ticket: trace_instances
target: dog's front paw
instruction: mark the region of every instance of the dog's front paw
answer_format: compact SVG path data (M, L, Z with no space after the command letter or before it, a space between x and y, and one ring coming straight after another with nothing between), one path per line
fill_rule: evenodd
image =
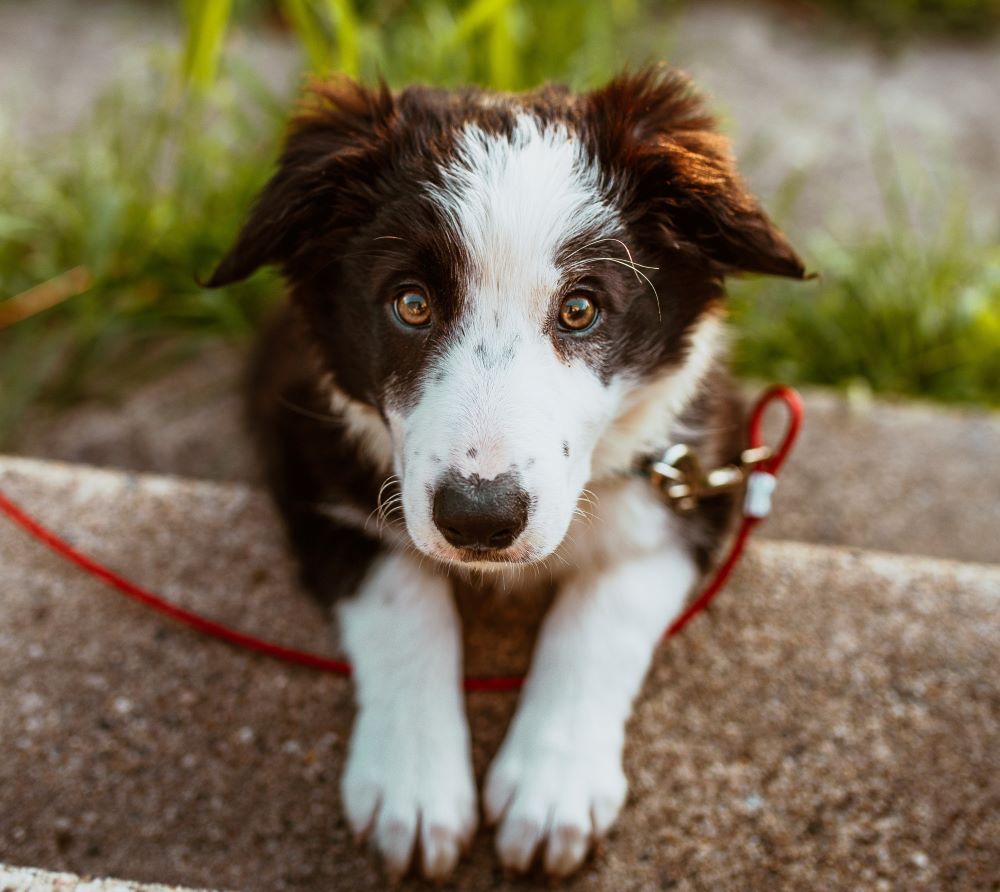
M448 877L474 834L477 822L475 790L466 732L460 727L444 727L451 723L400 722L397 717L376 709L359 713L342 782L342 798L347 819L358 839L370 838L381 855L390 878L397 879L406 873L419 843L421 870L427 879L439 880Z
M524 723L514 729L490 768L483 798L488 821L499 824L496 840L497 853L504 867L518 871L528 870L537 851L544 846L544 869L554 876L565 876L580 866L593 842L609 829L617 817L627 794L627 784L621 764L620 746L612 741L602 741L583 735L575 740L554 726L551 719Z

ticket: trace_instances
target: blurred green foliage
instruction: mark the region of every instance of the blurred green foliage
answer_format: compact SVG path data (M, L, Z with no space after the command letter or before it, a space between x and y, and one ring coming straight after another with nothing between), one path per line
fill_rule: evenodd
M229 89L215 91L211 97L188 95L162 70L143 84L130 83L107 94L75 131L63 138L48 138L44 155L14 142L0 147L0 295L13 296L81 264L88 268L94 284L82 294L0 332L0 443L27 404L39 399L67 403L89 395L103 395L143 373L149 361L164 361L163 338L173 334L239 335L249 331L276 288L265 276L222 294L199 288L194 275L209 268L230 243L237 220L266 176L284 114L283 104L237 101Z
M804 0L804 6L815 8L836 17L859 25L890 41L894 41L920 34L942 34L960 37L981 37L993 33L1000 24L1000 0Z
M876 138L871 162L881 197L881 222L859 222L848 242L827 231L816 232L807 246L808 265L819 272L819 279L807 283L755 280L732 282L730 308L738 336L735 358L736 370L749 376L936 399L1000 406L1000 231L995 218L976 221L961 191L948 181L929 176L926 166L891 149L887 132ZM791 207L802 183L791 176L777 198Z
M858 385L877 392L1000 406L1000 246L972 239L964 220L954 217L929 236L919 236L908 226L863 233L846 245L825 234L815 239L808 254L821 279L808 283L745 281L731 286L731 314L738 334L734 365L739 373L760 379L849 387Z
M336 70L368 80L384 77L393 86L417 80L443 85L475 82L501 89L522 89L553 78L585 86L603 78L627 60L622 36L648 2L644 0L609 0L597 4L567 0L466 0L460 3L437 0L281 0L243 0L244 13L256 8L259 18L267 14L293 31L305 53L307 66L313 72ZM231 11L230 0L185 0L189 55L191 46L210 46L217 56L223 49L218 35ZM188 67L191 74L201 83L214 68L207 51L201 68ZM670 1L657 4L661 10L678 5Z

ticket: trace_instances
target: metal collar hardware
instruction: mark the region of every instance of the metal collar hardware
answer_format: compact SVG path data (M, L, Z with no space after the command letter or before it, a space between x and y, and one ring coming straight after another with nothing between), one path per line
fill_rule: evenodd
M702 467L696 453L687 444L676 444L667 448L659 459L651 460L644 468L645 474L671 508L682 515L695 511L701 500L736 491L742 488L749 474L757 467L771 457L772 451L766 446L750 448L743 451L738 462L706 471Z

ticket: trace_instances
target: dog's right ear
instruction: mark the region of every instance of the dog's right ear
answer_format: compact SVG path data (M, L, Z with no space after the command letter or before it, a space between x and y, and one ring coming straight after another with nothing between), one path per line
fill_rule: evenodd
M384 83L371 90L345 77L312 84L300 110L291 121L277 170L258 197L236 241L204 285L212 289L243 280L263 265L276 264L288 274L316 238L356 225L371 209L374 197L370 190L378 160L387 147L396 110L392 94Z
M665 248L699 259L720 275L757 273L801 279L810 278L799 256L744 184L737 171L728 140L717 131L716 122L686 75L668 66L657 66L621 76L588 96L590 120L598 139L598 152L621 182L632 184L630 215L645 221Z

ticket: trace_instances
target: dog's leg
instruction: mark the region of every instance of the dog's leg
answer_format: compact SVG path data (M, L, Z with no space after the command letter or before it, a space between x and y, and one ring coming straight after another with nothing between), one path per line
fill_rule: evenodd
M463 707L460 622L447 581L420 566L416 558L396 553L377 558L356 597L337 608L345 648L353 664L358 710L342 785L342 798L349 822L358 837L371 834L392 878L406 873L419 838L423 873L431 879L447 877L474 832L477 818L468 728Z
M491 822L500 822L496 843L501 862L510 869L527 870L540 846L544 846L544 866L549 873L565 876L581 864L592 841L606 832L616 819L628 791L622 765L625 724L662 631L680 609L697 576L694 561L679 543L671 550L623 562L598 573L572 578L564 587L542 627L531 670L514 721L488 775L484 796L486 814Z

